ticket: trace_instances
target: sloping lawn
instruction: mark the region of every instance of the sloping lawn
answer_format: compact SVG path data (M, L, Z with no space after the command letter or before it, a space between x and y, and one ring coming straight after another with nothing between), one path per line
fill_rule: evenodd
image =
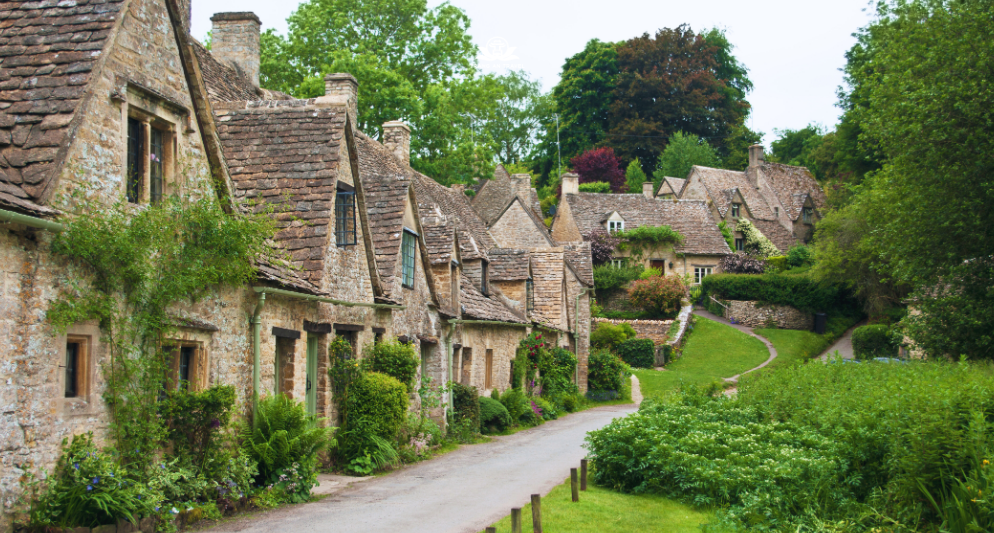
M830 345L830 340L824 335L820 335L807 331L779 329L757 329L753 332L770 340L778 352L778 357L763 370L793 365L819 355Z
M665 372L646 369L634 371L640 383L642 393L645 398L665 394L676 390L683 384L688 385L706 384L739 374L761 364L769 358L769 352L761 341L726 325L696 316L696 325L687 340L681 357L667 366Z
M553 532L588 533L625 533L640 532L667 533L700 532L700 525L711 521L711 514L656 495L635 495L620 493L588 484L588 491L580 492L580 501L574 504L571 500L569 480L542 498L542 523L544 531ZM533 532L531 508L529 504L522 508L522 533ZM510 515L495 524L498 533L507 533L511 531Z

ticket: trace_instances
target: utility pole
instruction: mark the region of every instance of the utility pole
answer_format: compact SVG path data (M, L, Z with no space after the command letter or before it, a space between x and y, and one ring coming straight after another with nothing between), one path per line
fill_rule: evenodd
M557 131L557 149L558 169L558 173L561 178L562 173L561 168L561 152L560 141L559 120L558 113L553 113L556 119Z

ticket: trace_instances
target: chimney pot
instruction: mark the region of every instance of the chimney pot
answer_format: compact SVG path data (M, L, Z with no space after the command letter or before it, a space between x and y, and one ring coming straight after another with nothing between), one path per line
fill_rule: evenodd
M211 17L212 25L212 40L211 53L220 61L230 66L250 81L255 87L259 88L260 60L260 35L261 21L253 12L226 12L216 14Z
M352 128L357 128L357 111L358 83L355 77L348 73L333 73L325 76L325 96L332 96L336 95L344 97L347 101L348 112L352 123Z
M383 124L383 144L387 148L406 165L410 165L410 129L408 125L400 121L391 121Z
M579 175L574 173L566 173L562 175L561 182L561 190L563 195L570 194L575 194L579 193Z
M643 183L643 195L647 198L651 199L654 198L654 183L651 181L647 181Z
M757 144L749 147L749 167L757 167L763 164L765 160L764 149L762 145Z

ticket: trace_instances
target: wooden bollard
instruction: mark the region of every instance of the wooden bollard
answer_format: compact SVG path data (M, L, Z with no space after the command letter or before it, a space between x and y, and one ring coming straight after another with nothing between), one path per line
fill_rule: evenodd
M541 516L541 496L538 494L532 494L531 497L532 510L533 528L533 533L542 533Z
M522 510L521 508L512 508L511 513L511 525L512 533L522 533L522 522L521 518Z
M578 479L578 475L577 468L571 468L570 471L571 486L572 502L579 502Z
M487 527L485 531L487 533L496 533L496 527Z
M580 490L585 491L587 490L587 483L588 463L588 459L581 459L581 473Z

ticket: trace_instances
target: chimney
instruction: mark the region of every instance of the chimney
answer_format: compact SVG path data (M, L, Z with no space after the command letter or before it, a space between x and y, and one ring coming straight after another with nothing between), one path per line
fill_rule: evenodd
M749 147L749 167L755 167L759 166L763 163L765 158L764 153L764 146L757 144Z
M255 87L259 87L260 61L260 35L261 21L253 12L227 12L217 13L211 17L212 25L212 41L211 52L214 57L223 63L229 65L249 80Z
M579 178L578 174L572 173L566 173L562 175L561 182L561 191L563 195L570 194L577 194L579 191Z
M404 122L398 121L391 121L383 124L383 145L402 161L406 165L410 165L410 128Z
M651 181L647 181L643 183L643 194L646 198L653 199L654 197L654 183Z
M357 111L358 83L355 77L348 73L333 73L325 76L325 97L336 96L343 98L347 106L353 129L357 128Z
M511 182L514 193L525 202L529 201L531 186L531 174L515 174L511 176Z

